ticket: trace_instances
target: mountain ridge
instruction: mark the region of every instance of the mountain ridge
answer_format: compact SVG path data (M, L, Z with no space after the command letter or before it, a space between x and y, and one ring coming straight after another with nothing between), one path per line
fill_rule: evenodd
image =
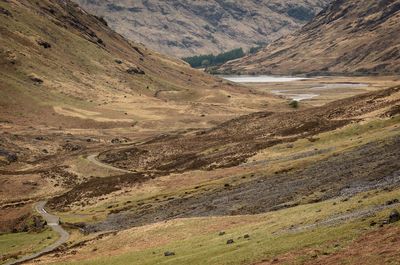
M400 27L400 0L380 1L349 1L337 0L301 29L289 36L281 38L256 54L244 58L229 62L219 69L223 72L265 74L357 74L361 75L370 74L389 74L400 73L400 44L397 37Z
M298 29L302 25L307 22L327 4L330 0L322 0L282 1L278 0L268 1L248 0L239 2L218 0L206 1L178 1L174 0L164 1L149 0L145 1L136 1L126 0L122 1L106 0L74 0L87 10L106 19L112 28L126 37L143 43L153 49L172 56L183 57L202 54L219 53L241 47L245 49L264 44Z

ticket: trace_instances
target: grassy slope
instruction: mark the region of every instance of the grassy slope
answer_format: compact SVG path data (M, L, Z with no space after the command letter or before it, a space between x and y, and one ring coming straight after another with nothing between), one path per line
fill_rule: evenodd
M372 217L355 219L349 222L339 223L329 227L323 226L290 233L290 228L315 223L333 216L381 205L386 201L400 196L400 189L391 192L373 191L359 195L347 201L342 201L338 199L305 205L270 213L251 216L223 217L182 219L123 231L113 236L107 236L100 240L91 242L84 247L78 250L78 254L72 256L68 254L53 264L126 264L133 263L138 264L247 264L265 260L270 260L285 253L311 249L311 253L304 252L297 264L302 264L308 260L312 260L315 253L325 253L329 255L340 251L358 237L376 229L368 227L371 221L384 219L388 214L389 210L380 211ZM164 258L163 253L168 250L175 251L176 257ZM233 239L236 243L232 245L225 244L228 239ZM218 236L219 231L225 231L226 235ZM379 253L370 253L370 258L375 257ZM250 234L249 240L242 237L246 234ZM51 260L44 261L52 264Z
M6 261L10 261L14 258L20 257L24 255L34 253L40 250L56 241L58 236L56 233L49 229L48 229L40 233L34 233L36 232L29 233L25 232L21 233L17 233L7 234L0 235L0 264Z

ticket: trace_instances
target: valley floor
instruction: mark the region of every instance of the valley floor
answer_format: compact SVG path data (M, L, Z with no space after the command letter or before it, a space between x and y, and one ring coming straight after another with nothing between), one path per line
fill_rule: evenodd
M23 126L1 121L2 145L19 154L18 161L10 162L12 154L4 155L0 176L0 229L8 232L0 235L1 263L34 252L56 240L58 236L35 221L34 202L49 198L47 210L61 218L62 225L71 235L69 241L58 250L33 260L32 264L347 264L400 264L399 238L400 222L389 223L390 212L400 209L400 86L397 77L359 78L330 77L282 84L254 84L248 85L258 93L286 90L287 94L308 93L317 87L321 93L318 97L300 102L298 110L289 106L290 98L284 95L266 102L266 111L240 117L251 109L230 107L230 116L216 117L223 105L210 110L210 115L198 116L208 108L204 105L192 114L183 111L179 117L187 115L188 123L176 119L169 128L159 116L145 119L134 127L71 129ZM93 116L90 111L60 108L55 111L67 117L95 118L98 124L113 116L104 109ZM321 85L345 83L361 83L366 85L351 89L335 88L322 92ZM262 101L253 101L258 112L262 110ZM129 104L122 98L119 105L124 109ZM236 98L237 102L246 102L247 98ZM194 128L193 124L201 119L205 120ZM175 255L164 256L169 251Z

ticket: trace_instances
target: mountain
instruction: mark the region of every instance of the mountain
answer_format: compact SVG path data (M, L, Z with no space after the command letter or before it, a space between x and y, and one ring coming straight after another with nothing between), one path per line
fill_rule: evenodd
M324 73L389 74L400 73L400 40L398 36L400 29L400 0L375 1L371 0L361 1L354 1L336 0L326 9L300 30L289 36L281 38L256 54L230 62L221 67L220 71L227 72L286 74L313 73L311 72Z
M186 1L170 0L166 1L148 0L137 1L131 0L118 1L114 0L74 0L88 11L105 18L112 28L126 37L143 43L154 50L177 57L191 56L200 54L219 53L241 47L246 49L270 42L299 28L311 19L327 4L330 0L292 0L288 1L276 0L249 0L241 1L221 0L199 1Z
M204 124L205 119L200 117L201 114L217 113L220 118L220 111L209 109L209 104L230 105L231 110L225 113L233 113L240 108L233 95L247 95L249 91L190 68L185 62L155 52L140 44L129 41L109 28L103 19L90 15L71 1L23 1L11 0L0 2L0 102L1 106L0 113L1 120L25 125L31 123L49 126L58 126L79 128L86 127L104 127L129 126L148 119L164 122L170 117L186 116L197 117L201 121L194 124ZM175 115L166 115L165 108ZM180 110L185 107L190 108L185 113ZM158 115L165 116L163 120Z

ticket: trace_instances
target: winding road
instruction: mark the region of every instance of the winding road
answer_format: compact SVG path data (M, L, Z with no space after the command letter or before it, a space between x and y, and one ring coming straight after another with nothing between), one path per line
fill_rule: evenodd
M70 234L60 226L59 217L48 213L45 209L46 201L41 201L35 204L35 209L46 221L48 226L50 226L60 237L56 242L49 246L43 249L38 252L21 258L17 260L6 263L5 265L10 265L21 264L23 263L39 257L50 252L54 250L66 242L69 238Z
M87 160L94 164L98 166L106 169L111 170L127 173L132 173L131 171L115 167L111 166L112 165L105 164L101 162L97 159L97 154L94 154L87 157Z

